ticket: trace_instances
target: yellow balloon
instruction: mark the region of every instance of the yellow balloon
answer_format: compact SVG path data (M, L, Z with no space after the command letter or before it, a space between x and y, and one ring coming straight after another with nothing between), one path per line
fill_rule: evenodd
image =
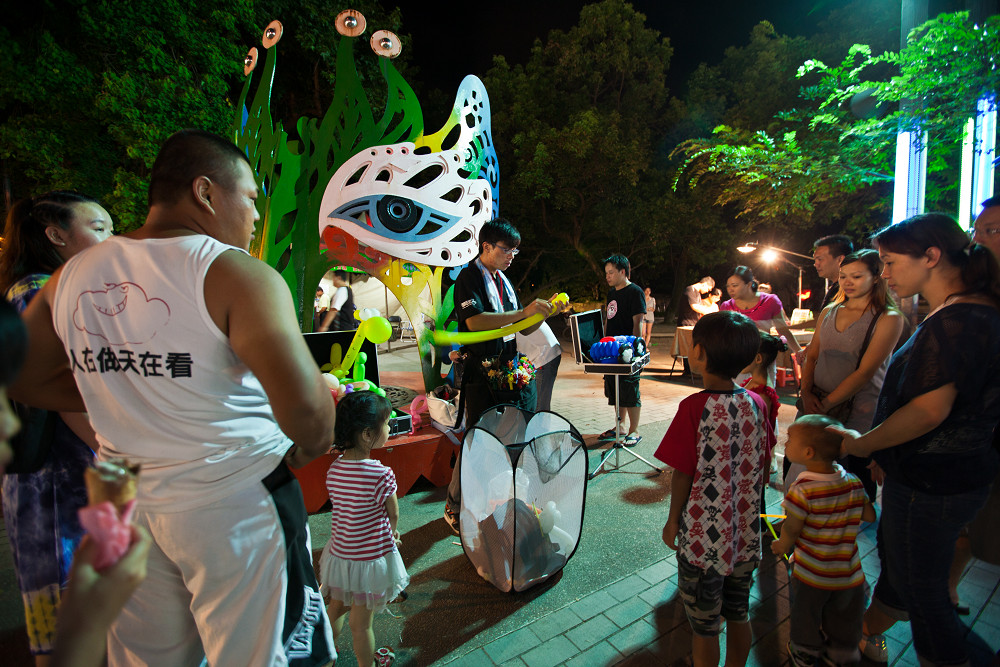
M465 332L433 331L432 338L435 345L465 345L483 342L507 336L530 327L542 321L544 318L541 314L537 314L507 326L492 330ZM552 299L552 303L568 303L569 299L567 293L561 293Z
M380 316L368 318L360 324L359 328L363 330L366 338L376 344L380 344L388 341L392 334L392 329L391 325L387 319Z
M369 318L360 322L358 329L340 367L346 373L353 365L364 340L367 339L376 344L384 343L390 338L392 331L391 326L387 319L379 316Z

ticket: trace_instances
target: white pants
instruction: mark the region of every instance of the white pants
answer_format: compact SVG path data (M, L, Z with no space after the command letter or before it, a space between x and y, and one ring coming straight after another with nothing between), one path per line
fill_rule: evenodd
M273 494L259 481L250 487L208 507L177 513L137 512L136 520L150 531L154 542L150 553L147 576L110 629L108 637L108 667L159 665L166 667L198 666L205 660L213 667L263 665L324 665L336 657L330 625L319 593L299 580L286 552L289 518L302 517L300 526L290 529L297 534L296 546L310 548L304 507L297 508L279 488ZM285 609L290 597L298 599L297 609ZM292 478L295 492L301 505L301 492ZM309 552L309 575L315 588ZM281 505L291 505L291 517Z

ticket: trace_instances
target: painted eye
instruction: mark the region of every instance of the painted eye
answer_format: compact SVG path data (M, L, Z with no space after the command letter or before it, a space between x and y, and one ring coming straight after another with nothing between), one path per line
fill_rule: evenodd
M398 36L393 32L386 30L378 30L372 36L370 42L372 50L379 56L387 57L391 59L397 57L401 51L401 43Z
M244 72L245 76L250 74L255 69L258 58L258 50L253 46L248 52L244 60Z
M281 39L283 28L280 21L274 20L265 28L262 39L262 43L265 48L269 48L277 43Z
M344 36L355 37L363 33L366 28L366 19L360 11L348 9L339 13L335 21L337 31Z
M384 196L377 202L376 209L379 220L387 229L395 233L404 233L410 231L416 227L422 216L422 209L410 199L396 196Z

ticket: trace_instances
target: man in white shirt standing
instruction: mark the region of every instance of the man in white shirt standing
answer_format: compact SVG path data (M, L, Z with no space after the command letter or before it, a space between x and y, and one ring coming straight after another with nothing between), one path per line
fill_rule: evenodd
M134 520L152 535L147 577L126 604L108 633L108 664L112 667L141 664L284 665L327 665L336 657L331 629L313 571L308 526L301 490L286 464L302 466L327 451L334 437L335 406L300 332L290 292L278 272L247 253L258 217L256 181L245 154L225 139L196 129L174 133L163 145L152 170L147 221L140 229L110 239L100 253L81 252L55 272L24 314L32 339L26 366L10 393L22 402L51 410L87 411L100 443L99 458L121 457L141 466Z

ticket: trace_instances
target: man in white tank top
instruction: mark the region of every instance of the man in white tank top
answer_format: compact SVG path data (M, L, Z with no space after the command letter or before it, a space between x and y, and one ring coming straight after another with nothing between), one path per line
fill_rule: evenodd
M81 253L55 273L24 315L33 340L24 374L10 392L26 403L53 410L87 410L99 439L101 458L119 456L141 465L136 521L153 535L147 576L108 632L109 665L210 663L240 665L324 665L336 658L331 632L313 572L306 515L299 486L285 464L300 467L327 451L333 439L335 406L299 331L290 292L278 272L246 253L253 236L258 190L248 161L234 145L215 135L193 130L176 133L165 143L152 170L149 214L143 228L112 239L103 253Z

